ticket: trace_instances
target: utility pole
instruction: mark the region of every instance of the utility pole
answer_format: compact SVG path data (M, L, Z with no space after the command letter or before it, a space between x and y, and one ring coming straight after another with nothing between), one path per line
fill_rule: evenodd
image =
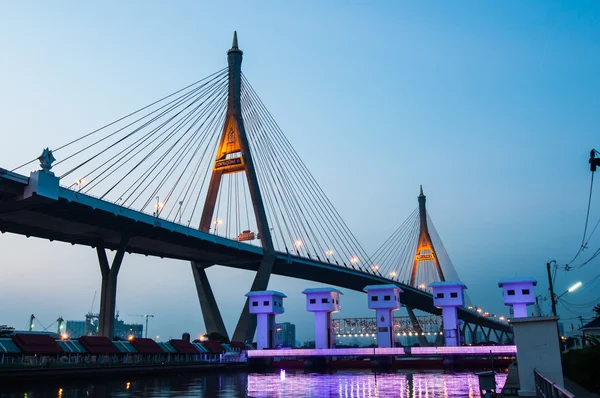
M590 165L590 169L592 173L596 171L597 166L600 166L600 158L596 158L596 154L599 152L594 149L593 148L590 152L590 157L589 161Z
M557 263L555 262L557 261L553 260L546 264L547 268L547 271L549 286L551 303L552 311L553 316L557 316L556 306L556 302L553 285L551 273L551 269L550 267L552 263Z

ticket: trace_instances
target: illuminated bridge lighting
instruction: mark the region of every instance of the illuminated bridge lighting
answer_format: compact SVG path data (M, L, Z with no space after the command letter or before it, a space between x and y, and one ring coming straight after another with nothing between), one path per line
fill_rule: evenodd
M467 346L413 347L377 348L355 348L321 349L290 349L280 350L276 349L254 350L249 350L247 354L249 358L256 358L265 357L269 358L280 357L330 356L353 356L404 355L408 352L413 355L509 355L515 355L517 351L516 345L509 345L505 346Z

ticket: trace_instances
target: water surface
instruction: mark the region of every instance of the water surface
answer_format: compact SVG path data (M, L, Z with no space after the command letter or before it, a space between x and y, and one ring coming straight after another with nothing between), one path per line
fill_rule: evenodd
M141 378L93 380L61 383L57 382L38 383L34 385L9 387L0 385L0 398L32 398L49 397L66 398L93 397L97 398L120 397L136 398L149 397L207 397L211 398L252 397L260 398L275 397L338 397L351 398L383 397L426 398L479 397L478 377L474 373L466 372L458 373L422 372L375 373L371 371L341 371L329 374L309 373L288 371L273 373L210 373ZM498 387L502 386L506 379L506 374L498 373L496 377Z

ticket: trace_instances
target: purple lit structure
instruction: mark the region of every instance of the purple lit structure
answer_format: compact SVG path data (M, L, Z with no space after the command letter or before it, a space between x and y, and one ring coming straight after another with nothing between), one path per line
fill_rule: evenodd
M400 294L402 291L398 286L391 284L383 285L371 285L367 286L363 289L368 295L368 304L370 309L376 310L377 336L378 347L383 348L393 347L393 311L400 308Z
M284 312L283 301L287 296L280 292L268 290L270 291L251 291L244 296L249 297L249 313L257 315L257 347L259 350L273 348L275 339L275 316Z
M445 340L445 346L457 346L460 342L460 335L457 312L457 307L464 307L464 296L463 291L467 288L465 284L460 281L446 281L444 282L434 282L429 285L433 292L433 299L435 307L442 308L443 323Z
M332 288L309 288L301 292L306 295L306 307L308 312L314 312L315 316L315 345L316 349L329 349L333 347L334 341L333 326L331 317L332 313L340 311L339 298L343 293L336 289Z
M527 306L535 303L535 296L533 287L536 286L537 282L534 278L520 278L518 279L506 279L499 281L498 286L503 288L504 303L513 307L514 318L523 318L528 317Z
M506 346L462 346L440 347L417 347L377 348L349 348L327 349L304 349L282 350L249 350L246 355L250 358L299 357L322 356L387 356L391 355L398 356L403 356L409 351L411 355L416 356L447 355L481 356L498 355L515 355L518 348L514 345L508 345Z

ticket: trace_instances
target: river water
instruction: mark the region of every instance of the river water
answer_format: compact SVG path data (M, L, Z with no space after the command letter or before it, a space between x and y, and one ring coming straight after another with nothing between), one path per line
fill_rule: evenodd
M0 398L23 398L74 398L93 397L97 398L116 397L221 397L225 398L234 397L291 397L295 398L314 397L350 397L354 398L379 397L428 398L449 397L479 397L478 377L473 373L408 372L390 373L374 373L370 371L341 371L329 374L306 373L299 371L281 371L276 373L245 373L241 372L213 374L205 373L173 376L121 379L109 379L95 381L51 382L36 385L8 387L0 385ZM506 374L498 373L495 378L499 389L504 385Z

